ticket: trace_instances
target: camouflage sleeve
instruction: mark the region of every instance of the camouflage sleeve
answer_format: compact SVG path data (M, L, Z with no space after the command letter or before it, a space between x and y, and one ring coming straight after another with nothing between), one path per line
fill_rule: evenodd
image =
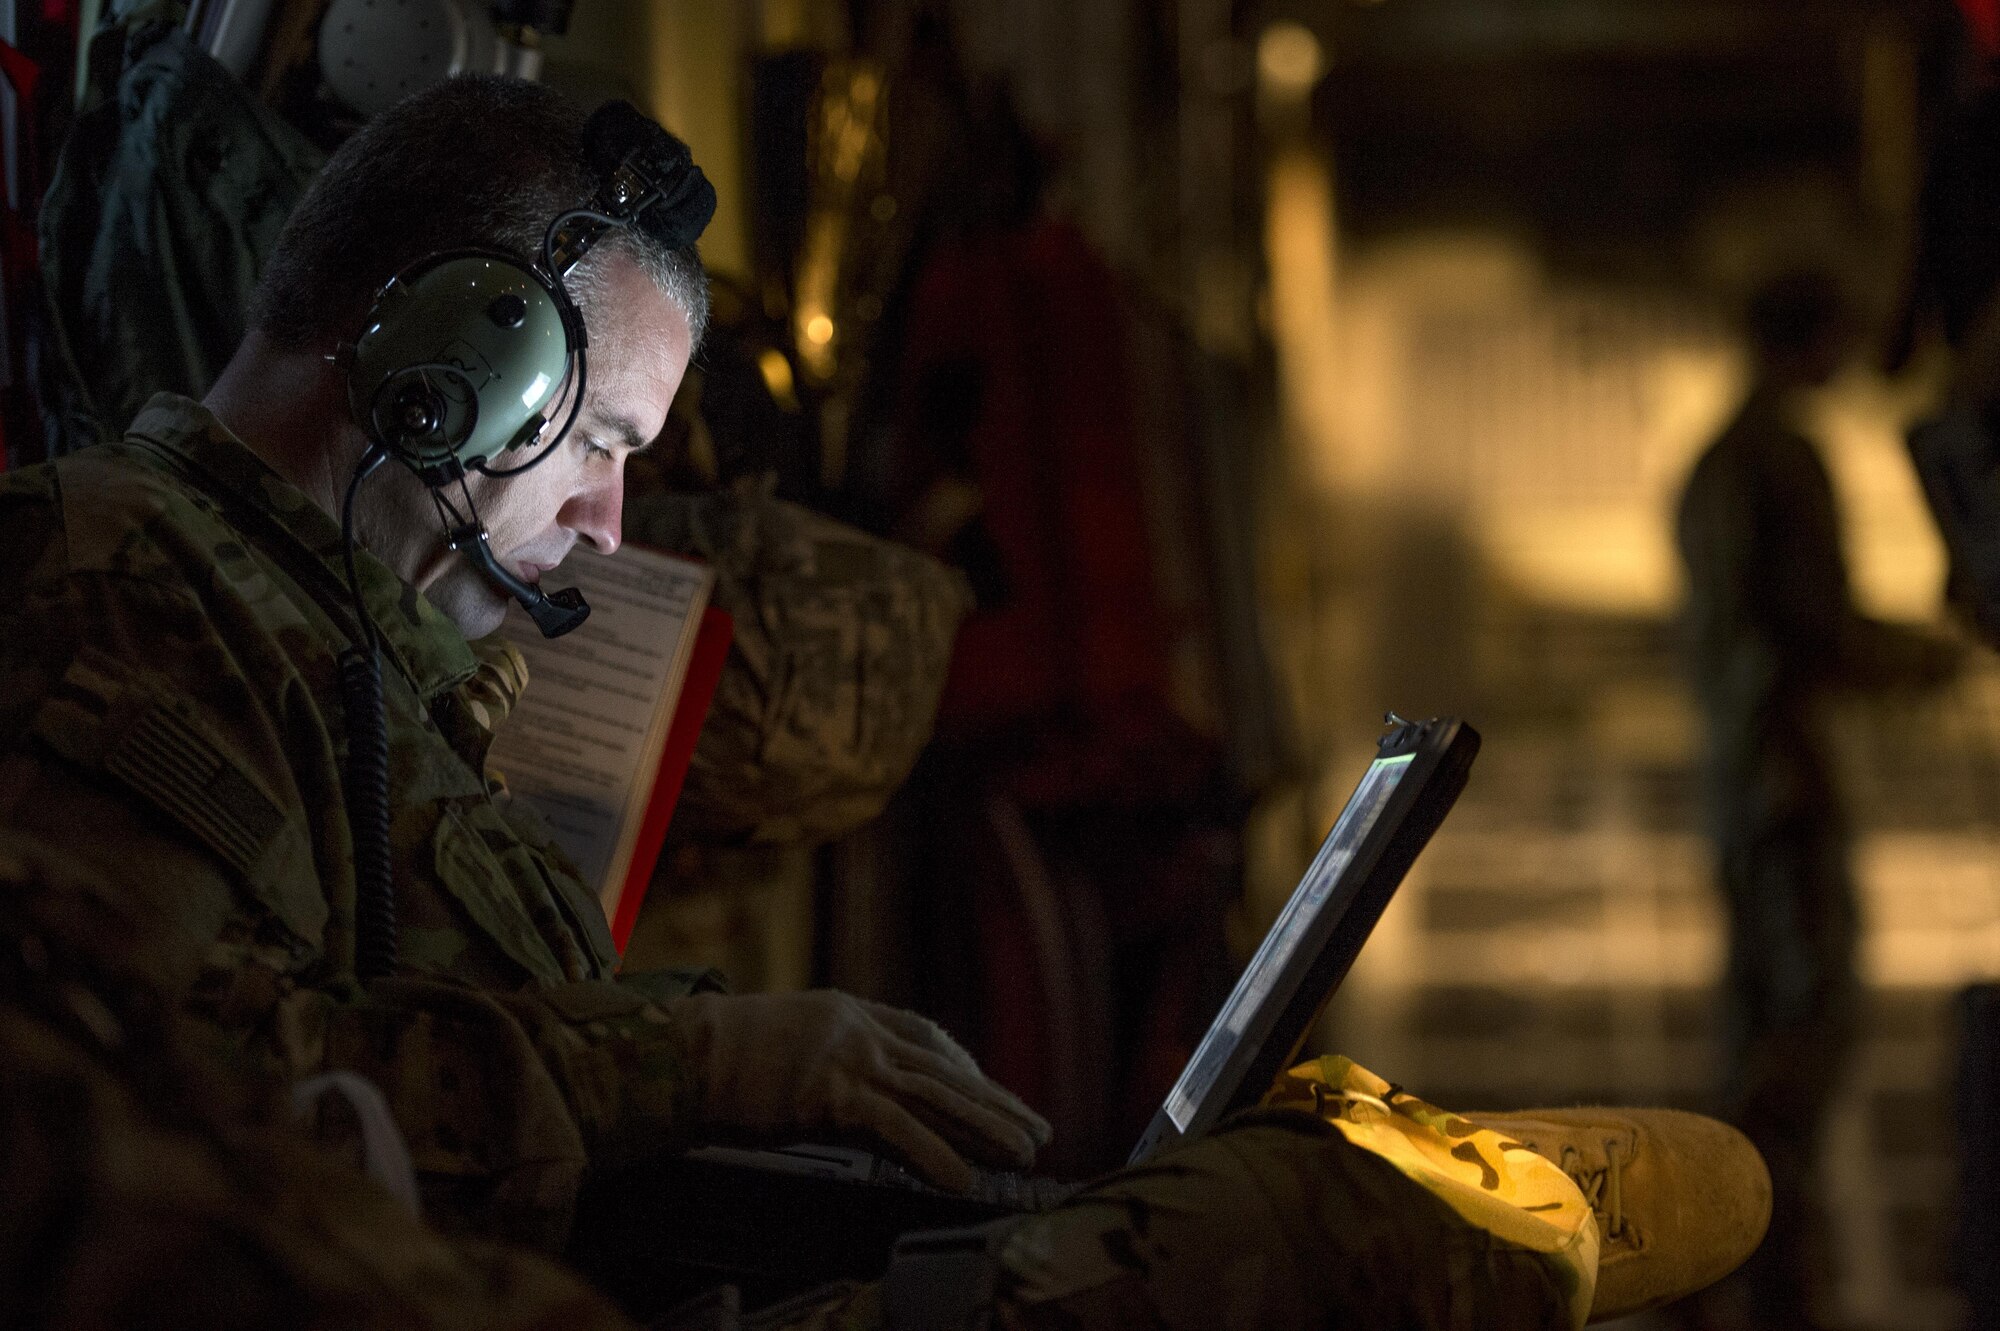
M512 993L486 992L453 982L401 977L371 984L363 998L343 1003L317 993L296 1007L309 1034L310 1065L354 1069L381 1087L411 1148L428 1207L480 1232L552 1248L564 1242L585 1169L616 1165L683 1146L695 1095L678 1032L664 1009L617 983L586 981Z

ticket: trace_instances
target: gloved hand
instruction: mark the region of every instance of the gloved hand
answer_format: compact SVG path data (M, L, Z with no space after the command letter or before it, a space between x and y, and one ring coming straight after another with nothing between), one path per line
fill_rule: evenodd
M985 1077L972 1059L935 1024L915 1014L829 990L800 993L753 995L696 994L676 1001L669 1011L684 1035L702 1082L699 1129L713 1138L769 1145L817 1138L853 1141L887 1150L937 1186L966 1192L975 1180L967 1158L1000 1167L1026 1167L1050 1136L1049 1124L1009 1092Z

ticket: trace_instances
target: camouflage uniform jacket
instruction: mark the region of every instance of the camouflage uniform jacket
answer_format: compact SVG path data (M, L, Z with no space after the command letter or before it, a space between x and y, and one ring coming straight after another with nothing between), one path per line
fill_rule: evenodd
M345 735L335 659L353 638L335 520L257 459L196 402L159 395L122 440L0 478L0 822L75 850L153 917L178 920L176 987L192 1009L288 1077L332 1066L356 1069L383 1087L410 1142L434 1217L532 1241L561 1242L582 1170L681 1145L693 1094L680 1041L661 1004L689 984L680 976L612 977L616 959L599 905L524 811L505 807L481 774L494 711L505 696L455 627L385 566L359 552L362 592L383 637L402 972L365 988L352 977L354 877L341 782Z

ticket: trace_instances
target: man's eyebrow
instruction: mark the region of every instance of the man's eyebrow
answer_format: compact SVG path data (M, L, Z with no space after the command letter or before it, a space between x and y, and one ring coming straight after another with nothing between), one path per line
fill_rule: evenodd
M643 452L651 448L653 441L652 437L643 433L635 421L627 416L609 416L600 421L602 432L611 435L614 441L633 453Z

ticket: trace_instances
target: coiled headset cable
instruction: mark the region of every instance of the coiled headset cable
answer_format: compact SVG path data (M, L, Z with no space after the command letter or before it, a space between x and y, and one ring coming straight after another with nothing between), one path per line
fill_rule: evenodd
M388 451L372 444L358 463L346 490L340 516L346 577L362 639L339 654L338 667L348 733L345 792L351 838L355 884L355 971L362 981L384 977L394 972L398 957L394 887L391 869L388 742L379 633L363 597L357 572L354 513L360 485L389 459Z

